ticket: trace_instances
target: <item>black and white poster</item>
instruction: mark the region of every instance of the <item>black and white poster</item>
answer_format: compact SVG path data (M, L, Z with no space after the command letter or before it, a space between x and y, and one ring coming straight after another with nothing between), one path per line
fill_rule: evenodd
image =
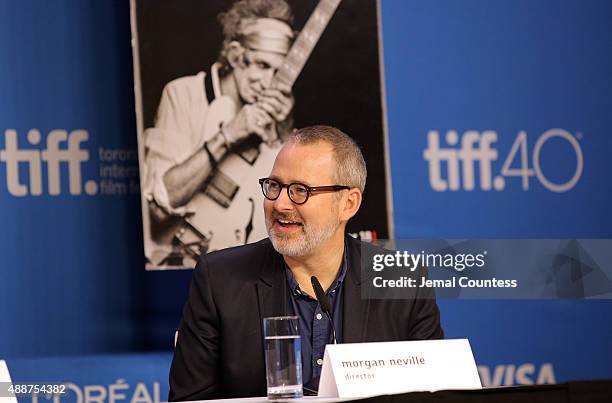
M377 2L373 0L242 0L236 1L206 0L133 0L131 6L136 104L145 250L147 269L192 268L198 256L211 251L257 241L267 236L263 214L263 196L257 179L268 176L277 152L293 129L318 124L335 126L351 136L362 149L367 165L368 177L361 211L348 223L347 231L365 239L392 237L391 197L386 140L381 45ZM268 103L263 102L261 94L279 88Z

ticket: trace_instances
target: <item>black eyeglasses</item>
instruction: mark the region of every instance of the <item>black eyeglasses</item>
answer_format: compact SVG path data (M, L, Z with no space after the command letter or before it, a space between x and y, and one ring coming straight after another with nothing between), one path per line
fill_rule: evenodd
M315 192L322 192L329 191L334 192L347 189L351 189L351 187L338 185L311 187L301 183L296 182L288 184L283 184L276 180L269 178L261 178L259 180L264 196L270 200L276 200L280 195L283 188L286 187L289 198L294 204L302 204L306 203L311 194Z

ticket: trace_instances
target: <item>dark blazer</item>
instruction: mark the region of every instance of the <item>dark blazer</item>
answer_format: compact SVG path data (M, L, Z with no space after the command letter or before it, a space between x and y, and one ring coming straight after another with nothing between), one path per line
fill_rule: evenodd
M202 256L194 271L187 302L184 308L170 373L170 389L169 400L193 400L266 395L266 384L262 321L264 317L287 315L288 293L283 257L274 250L270 241L266 239L256 243L215 252ZM344 343L434 339L444 337L439 320L439 312L434 296L405 300L369 300L361 298L361 278L360 261L362 242L347 236L348 268L343 285L344 310L343 317L343 339Z

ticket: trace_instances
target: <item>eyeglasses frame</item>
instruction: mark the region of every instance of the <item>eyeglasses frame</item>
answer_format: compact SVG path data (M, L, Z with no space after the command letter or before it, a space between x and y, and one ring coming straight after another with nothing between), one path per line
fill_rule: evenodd
M287 188L287 194L289 198L294 204L301 205L305 204L309 199L313 192L336 192L342 190L349 190L352 188L350 186L340 185L334 185L318 186L312 187L304 184L300 182L293 182L288 184L284 184L278 180L271 178L267 177L265 178L261 178L258 180L260 184L263 194L265 198L272 201L277 200L280 196L282 192L283 188ZM299 185L304 187L307 191L307 197L303 202L299 203L293 200L289 192L289 187L293 185ZM266 180L271 180L277 182L280 186L280 190L278 196L275 198L271 198L266 196L263 185Z

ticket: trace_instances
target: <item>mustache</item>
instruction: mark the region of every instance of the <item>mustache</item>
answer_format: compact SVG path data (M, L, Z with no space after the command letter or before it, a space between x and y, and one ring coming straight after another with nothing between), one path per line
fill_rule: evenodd
M303 224L303 221L299 215L295 214L285 213L274 211L273 210L270 217L274 220L281 220L290 221Z

